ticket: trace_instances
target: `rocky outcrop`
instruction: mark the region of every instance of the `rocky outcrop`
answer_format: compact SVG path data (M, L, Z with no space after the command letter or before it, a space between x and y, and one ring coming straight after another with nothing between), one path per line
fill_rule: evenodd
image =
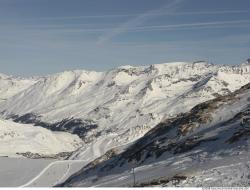
M65 159L69 158L72 154L74 152L62 152L57 154L49 155L35 153L29 152L25 152L21 153L19 152L15 154L19 155L24 156L24 157L34 159Z
M148 182L138 183L140 184L135 184L134 187L148 187L159 186L157 187L161 186L165 186L167 184L171 183L171 187L172 186L176 187L180 182L187 179L187 176L181 175L175 175L172 177L161 177L157 179L154 179Z

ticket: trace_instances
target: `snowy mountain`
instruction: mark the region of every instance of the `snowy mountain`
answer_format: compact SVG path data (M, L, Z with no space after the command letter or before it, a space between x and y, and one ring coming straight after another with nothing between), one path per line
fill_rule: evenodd
M232 93L205 102L197 105L187 112L173 118L164 120L131 145L123 149L119 148L115 148L109 151L104 155L89 164L72 176L61 185L66 186L131 186L134 184L131 169L134 168L136 181L136 186L193 186L249 186L250 150L250 83Z
M178 62L135 67L131 66L125 66L105 72L100 72L79 70L60 73L42 77L22 78L0 75L0 128L0 137L1 144L0 155L15 157L67 159L50 163L41 173L29 181L18 181L19 186L23 182L24 186L51 186L62 183L72 174L83 168L66 181L65 186L130 186L134 183L130 171L132 167L136 168L138 186L149 186L153 184L168 185L174 180L185 186L197 186L205 175L217 176L211 168L223 165L221 158L225 159L225 155L230 155L225 165L223 172L230 172L227 163L234 163L235 159L242 160L240 167L249 166L248 162L247 139L249 131L242 128L240 124L242 116L247 115L247 110L249 90L250 74L250 64L231 66L214 65L203 62L192 63ZM243 179L238 183L243 183L248 173L244 171L244 176L239 172L236 177ZM236 172L238 166L234 165ZM166 174L166 166L169 172ZM205 168L200 170L195 168Z
M53 131L63 131L78 135L85 143L82 148L72 155L71 159L82 159L87 157L90 161L102 155L109 149L132 142L141 137L153 127L167 118L172 118L181 113L188 112L191 108L200 103L231 92L236 90L250 81L250 65L246 64L242 64L237 66L222 66L209 64L204 62L196 63L191 63L179 62L136 67L125 66L105 72L83 71L85 70L72 71L68 71L44 77L38 77L30 79L18 79L5 76L1 78L0 84L4 85L7 93L3 94L4 99L0 104L1 117L5 119L10 119L16 122L32 124L36 126L40 126Z

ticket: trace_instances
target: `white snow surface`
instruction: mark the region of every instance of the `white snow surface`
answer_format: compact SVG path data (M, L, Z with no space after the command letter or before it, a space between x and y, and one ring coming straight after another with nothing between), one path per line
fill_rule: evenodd
M30 125L26 124L21 124L6 120L0 120L0 155L5 156L10 156L14 157L17 156L16 153L22 153L29 152L47 155L56 154L62 152L70 152L76 150L81 144L81 139L77 135L73 135L69 133L63 132L53 132L47 129L37 126Z
M1 170L0 175L0 186L3 187L16 187L21 186L26 183L31 179L32 179L38 175L40 171L53 161L54 160L34 159L20 158L16 158L0 157L0 166Z
M52 187L58 184L63 182L71 175L76 172L83 166L88 162L81 160L64 160L62 161L55 161L49 164L39 173L34 177L32 178L27 182L22 184L20 187Z
M0 74L0 102L3 102L7 100L8 98L13 96L24 90L37 82L35 78L31 78L27 79L13 77L2 74Z

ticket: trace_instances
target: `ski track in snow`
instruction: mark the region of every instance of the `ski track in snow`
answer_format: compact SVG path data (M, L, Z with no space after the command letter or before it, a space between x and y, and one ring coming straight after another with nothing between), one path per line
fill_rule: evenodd
M60 179L56 181L53 185L54 186L58 184L64 180L67 176L69 173L71 166L72 163L68 163L70 164L67 164L67 169L65 173Z
M62 175L63 176L58 176L58 178L54 183L53 185L55 185L64 181L61 180L65 180L65 179L69 173L70 169L71 169L71 165L75 163L81 163L83 162L82 166L79 169L84 166L87 162L84 160L63 160L61 161L57 161L53 162L48 165L36 176L26 183L20 186L21 187L29 187L29 186L31 187L34 182L39 181L39 177L40 179L45 173L49 171L51 167L57 164L62 164L62 165L66 164L67 165L67 169L64 174L63 172ZM73 171L76 172L78 171Z

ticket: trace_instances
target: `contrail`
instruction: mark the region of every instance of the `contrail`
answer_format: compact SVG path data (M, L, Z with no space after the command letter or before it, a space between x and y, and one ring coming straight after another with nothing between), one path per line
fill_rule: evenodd
M114 37L120 34L125 32L130 28L135 27L143 23L149 19L156 17L158 15L163 12L169 11L173 11L179 3L183 1L184 0L175 0L158 9L152 10L149 11L141 15L137 16L137 17L126 22L113 29L113 30L100 36L97 42L99 44L101 44L108 41Z
M126 32L147 31L154 31L169 30L173 30L185 28L185 29L194 28L194 29L198 28L209 28L214 27L223 28L229 26L241 24L250 23L250 20L235 20L233 21L223 21L207 22L187 23L178 24L166 25L143 26L139 27L140 26L134 27L128 27L126 28ZM87 29L75 28L64 28L66 29L58 28L53 28L48 30L58 32L58 31L69 32L108 32L112 33L117 28L98 28L90 29L92 28ZM246 27L249 25L245 25ZM112 38L114 36L113 34Z
M153 30L161 30L174 28L191 27L209 26L219 25L223 25L240 24L249 23L250 21L250 20L237 20L233 21L224 21L206 22L190 23L184 24L180 24L166 25L150 26L138 27L132 28L128 28L128 30L144 31Z
M159 16L170 15L177 15L175 16L182 15L205 15L224 14L235 14L246 13L250 13L250 10L222 10L220 11L199 11L181 12L166 12L152 13L151 15ZM58 20L75 19L82 19L97 18L101 19L102 18L110 18L129 17L136 17L142 15L140 14L111 14L109 15L91 15L73 16L55 17L46 17L36 18L34 19L49 20Z

